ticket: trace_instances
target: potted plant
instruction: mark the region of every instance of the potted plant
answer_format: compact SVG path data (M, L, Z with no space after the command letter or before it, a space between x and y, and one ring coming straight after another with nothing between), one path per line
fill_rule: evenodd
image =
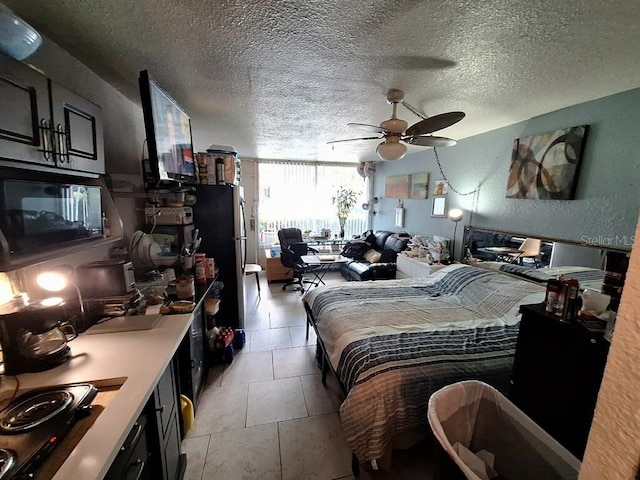
M344 238L344 230L346 221L351 211L354 207L358 199L358 193L351 189L343 186L339 186L336 193L332 198L332 203L336 206L340 229L340 238Z

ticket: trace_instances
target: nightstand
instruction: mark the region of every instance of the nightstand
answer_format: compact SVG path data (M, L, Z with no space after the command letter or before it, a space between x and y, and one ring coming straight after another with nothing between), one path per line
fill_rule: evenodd
M602 333L592 333L579 323L567 323L547 315L543 304L521 305L520 310L522 314L512 374L509 396L513 403L578 458L582 460L592 420L609 348L609 342L605 340Z

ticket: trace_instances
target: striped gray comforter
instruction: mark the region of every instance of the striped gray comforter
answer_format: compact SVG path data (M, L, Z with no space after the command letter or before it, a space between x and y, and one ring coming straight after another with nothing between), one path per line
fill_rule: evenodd
M464 265L451 265L426 278L365 282L352 282L313 289L303 297L311 309L316 329L325 346L331 363L349 393L340 408L341 420L348 444L361 461L379 459L390 452L392 439L416 428L427 429L427 403L431 394L443 386L465 379L480 379L505 392L508 384L518 332L518 309L520 304L541 302L544 297L544 287L499 273Z

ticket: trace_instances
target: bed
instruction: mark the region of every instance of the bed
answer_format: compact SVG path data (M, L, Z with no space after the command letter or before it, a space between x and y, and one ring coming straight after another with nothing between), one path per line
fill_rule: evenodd
M428 277L376 282L353 282L321 287L305 293L304 301L309 321L317 333L318 345L347 394L340 408L340 417L346 439L359 462L387 459L398 441L407 440L417 433L427 435L427 403L431 394L445 385L467 379L481 380L506 393L512 366L519 325L518 305L543 302L545 288L541 285L501 273L466 265L457 264L445 267Z
M478 262L477 266L494 271L498 271L524 278L531 281L546 284L548 280L557 278L558 275L562 275L566 278L574 278L578 280L581 289L589 288L590 290L600 291L604 280L605 272L600 269L590 267L576 266L568 266L546 267L538 269L508 263L488 261L479 263Z

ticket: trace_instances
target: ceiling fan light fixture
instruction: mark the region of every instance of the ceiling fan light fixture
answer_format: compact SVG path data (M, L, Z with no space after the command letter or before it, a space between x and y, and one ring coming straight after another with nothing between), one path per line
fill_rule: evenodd
M377 146L376 151L377 155L383 160L389 161L393 161L402 159L405 155L407 151L407 147L403 144L398 142L382 142Z

